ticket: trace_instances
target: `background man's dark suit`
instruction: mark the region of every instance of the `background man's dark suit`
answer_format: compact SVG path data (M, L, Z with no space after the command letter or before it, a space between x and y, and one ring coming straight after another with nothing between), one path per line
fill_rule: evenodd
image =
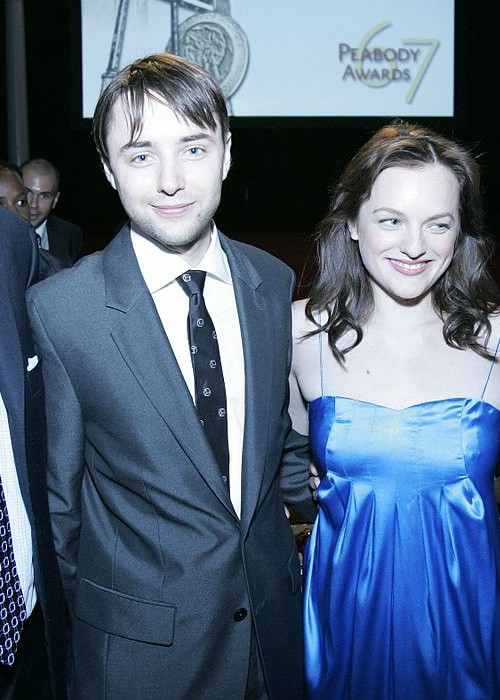
M66 266L71 266L79 257L81 253L82 243L82 232L81 228L52 214L47 218L46 222L50 253L60 260Z
M57 700L65 699L65 675L64 608L48 513L45 471L45 422L41 371L40 364L27 373L28 357L32 358L35 354L27 317L24 298L26 288L36 271L34 239L31 227L5 210L0 209L0 388L7 411L15 463L21 492L32 530L33 560L37 597L43 613L53 689ZM15 520L10 526L14 530L16 526ZM36 677L32 681L36 688ZM36 654L27 650L30 656Z
M135 258L128 228L124 228L106 249L29 290L30 316L43 358L48 391L50 456L49 477L54 534L65 587L75 617L73 639L81 699L102 698L105 687L108 700L146 699L241 700L244 696L248 665L252 612L271 699L292 700L302 697L301 581L294 541L282 501L311 504L307 484L307 461L300 451L299 437L291 432L287 409L290 352L290 305L294 277L288 268L265 252L221 237L233 277L244 349L246 388L246 420L243 451L241 524L237 518L184 381Z

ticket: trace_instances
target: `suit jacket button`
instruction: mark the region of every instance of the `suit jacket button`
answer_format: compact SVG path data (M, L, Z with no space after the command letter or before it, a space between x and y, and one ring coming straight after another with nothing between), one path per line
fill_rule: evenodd
M235 622L239 622L243 620L247 617L248 611L244 608L240 608L235 611L233 618Z

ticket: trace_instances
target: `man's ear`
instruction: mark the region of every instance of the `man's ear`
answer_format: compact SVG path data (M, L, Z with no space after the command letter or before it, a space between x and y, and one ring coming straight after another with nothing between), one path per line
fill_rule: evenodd
M355 221L348 220L347 225L350 234L350 238L353 240L359 240L359 238L357 226Z
M105 161L101 159L101 161L104 171L106 177L111 186L116 190L118 190L117 189L114 176L109 166Z
M228 131L225 138L223 168L223 179L225 179L229 171L231 164L231 153L232 137L231 132Z
M55 196L52 205L52 209L54 209L57 204L59 200L60 194L60 192L58 191Z

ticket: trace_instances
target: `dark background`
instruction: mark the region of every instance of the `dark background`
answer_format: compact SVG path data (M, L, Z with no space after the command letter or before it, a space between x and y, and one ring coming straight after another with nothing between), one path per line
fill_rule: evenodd
M216 218L221 229L233 238L253 243L274 253L292 265L299 274L311 249L311 236L327 205L329 187L353 153L387 118L240 119L233 120L233 166L224 186L222 203ZM96 155L90 134L90 124L79 119L80 63L79 0L25 0L25 8L30 150L31 157L45 157L54 162L62 173L62 192L57 214L81 225L85 234L85 253L100 249L107 243L125 218L116 194L106 182ZM455 37L455 117L446 119L414 119L461 140L471 147L481 163L488 224L493 235L499 230L500 220L497 116L494 107L500 82L499 39L495 33L492 3L456 0ZM6 157L5 113L2 108L0 118L0 157ZM5 105L5 79L3 71L0 86L0 101ZM304 3L304 11L314 12L314 1Z

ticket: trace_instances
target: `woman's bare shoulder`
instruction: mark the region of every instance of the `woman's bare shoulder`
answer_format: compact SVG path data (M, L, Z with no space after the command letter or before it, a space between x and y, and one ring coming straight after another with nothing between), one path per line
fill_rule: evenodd
M487 346L489 352L493 354L497 351L498 345L500 341L500 310L491 314L490 314L488 318L490 322L491 326L491 332Z
M497 331L497 334L500 334L500 308L499 310L492 313L488 316L488 318L491 324L493 332Z
M309 300L308 298L295 301L292 305L293 333L293 337L297 340L313 331L317 330L317 326L306 314L306 307Z

